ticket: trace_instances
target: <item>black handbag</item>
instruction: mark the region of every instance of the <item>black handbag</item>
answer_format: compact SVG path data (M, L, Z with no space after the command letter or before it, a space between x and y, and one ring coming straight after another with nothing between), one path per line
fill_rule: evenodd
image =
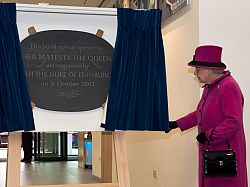
M209 151L208 148L209 144L210 146L210 142L214 129L213 130L209 138L207 149L208 150L203 151L203 159L203 176L206 177L224 177L237 176L237 166L236 155L235 151L230 148L230 145L228 140L226 140L229 150L215 151Z

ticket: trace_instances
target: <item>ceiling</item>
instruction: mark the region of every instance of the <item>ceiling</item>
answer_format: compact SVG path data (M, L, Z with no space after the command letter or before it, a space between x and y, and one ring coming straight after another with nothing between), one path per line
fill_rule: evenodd
M74 6L91 7L113 7L114 3L115 5L115 0L6 0L3 2L13 2L18 3L33 4L44 3L48 3L51 5L55 5L70 6Z

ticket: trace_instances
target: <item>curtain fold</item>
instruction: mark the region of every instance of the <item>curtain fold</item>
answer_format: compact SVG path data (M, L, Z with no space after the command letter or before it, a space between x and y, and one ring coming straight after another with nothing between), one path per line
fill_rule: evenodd
M16 21L16 3L0 3L0 132L10 132L14 131L23 130L27 131L35 129L33 117L29 95L28 91L23 62L22 55Z
M119 8L117 9L118 17L118 22L117 35L114 54L113 53L111 76L109 94L109 98L107 110L105 130L139 130L162 131L168 131L168 107L166 83L165 61L162 37L161 32L161 10L154 9L152 10L136 10Z

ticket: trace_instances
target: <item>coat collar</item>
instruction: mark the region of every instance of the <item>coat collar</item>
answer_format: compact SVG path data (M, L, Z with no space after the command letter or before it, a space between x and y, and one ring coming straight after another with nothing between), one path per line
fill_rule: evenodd
M228 70L226 71L224 71L223 75L217 79L215 80L210 84L206 84L202 87L204 88L205 87L211 87L216 84L222 80L226 77L230 75L232 73Z

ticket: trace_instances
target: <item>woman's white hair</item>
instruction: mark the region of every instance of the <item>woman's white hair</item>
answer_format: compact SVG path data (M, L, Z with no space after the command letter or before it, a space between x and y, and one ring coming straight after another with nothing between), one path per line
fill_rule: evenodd
M225 71L222 69L211 69L209 70L215 74L221 74Z

